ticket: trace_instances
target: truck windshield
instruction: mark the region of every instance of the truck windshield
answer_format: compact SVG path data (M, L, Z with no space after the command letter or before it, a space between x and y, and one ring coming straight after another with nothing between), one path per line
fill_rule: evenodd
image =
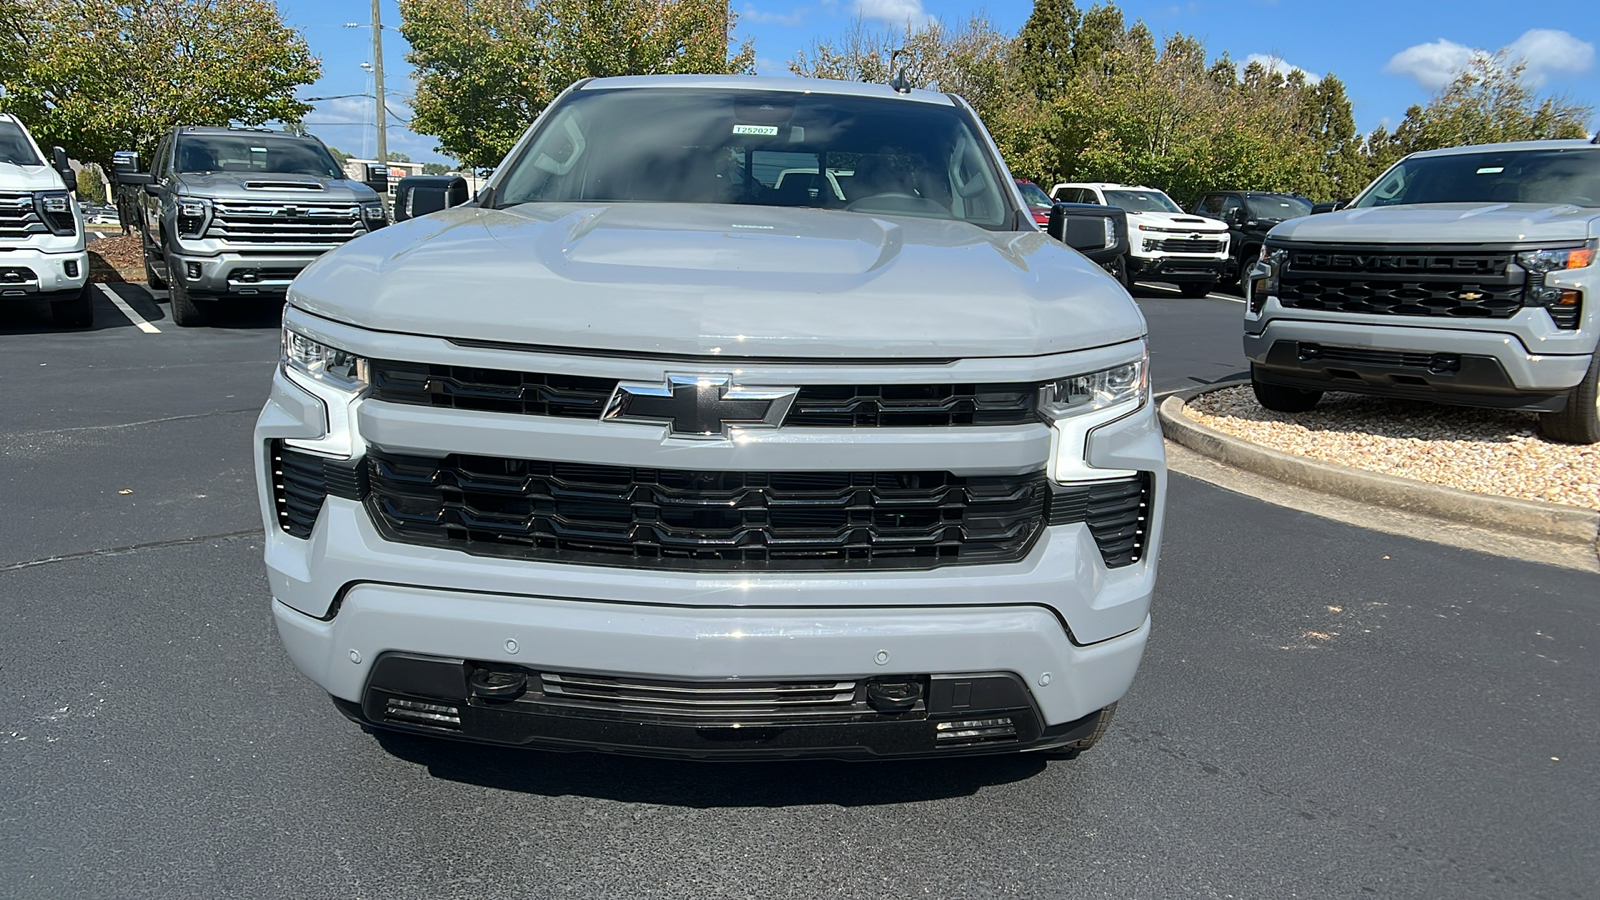
M578 90L546 114L530 144L510 163L497 191L498 206L543 202L672 202L829 208L865 213L959 220L995 230L1008 225L1010 212L1000 189L999 172L985 144L958 108L898 98L859 97L782 91L648 88Z
M1248 196L1250 211L1254 218L1285 220L1310 215L1312 206L1310 201L1294 195L1266 193L1250 193Z
M15 123L0 121L0 162L21 166L37 166L42 164L38 156L34 151L27 137Z
M178 137L175 158L175 172L182 174L202 174L220 172L291 174L309 175L324 178L342 178L343 174L325 148L316 141L268 134L199 134L185 133Z
M1539 149L1453 154L1407 159L1388 171L1353 203L1354 207L1463 202L1500 203L1571 204L1584 207L1600 207L1600 148Z
M1181 213L1182 209L1161 191L1105 190L1106 205L1133 212L1160 212Z

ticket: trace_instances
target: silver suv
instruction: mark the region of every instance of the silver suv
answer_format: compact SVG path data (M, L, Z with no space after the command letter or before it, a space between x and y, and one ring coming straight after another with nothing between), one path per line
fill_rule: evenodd
M1268 409L1297 413L1314 407L1326 389L1476 406L1539 411L1541 433L1554 440L1578 443L1600 442L1600 409L1597 405L1600 267L1600 146L1582 141L1544 141L1464 147L1413 154L1384 173L1344 211L1293 219L1271 229L1250 280L1243 344L1258 399Z
M1165 457L1146 378L1145 322L1125 290L1091 262L1037 230L994 146L970 107L953 95L815 80L675 76L582 81L556 100L515 147L476 203L409 220L327 254L289 288L282 359L255 433L274 617L291 658L355 722L487 742L694 756L914 756L1049 749L1073 756L1096 741L1132 680L1146 642L1162 520Z
M219 299L253 296L284 296L291 281L323 253L383 226L388 221L380 197L370 186L349 179L318 138L255 128L182 127L173 130L159 142L148 173L118 171L119 185L142 186L139 218L148 281L153 288L169 288L173 323L181 326L202 325Z

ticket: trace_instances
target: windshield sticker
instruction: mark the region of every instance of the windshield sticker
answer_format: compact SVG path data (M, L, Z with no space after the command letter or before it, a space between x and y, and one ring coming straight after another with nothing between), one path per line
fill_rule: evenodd
M1476 170L1476 174L1482 175L1489 174L1499 174L1504 172L1504 167L1500 166L1494 167L1484 167Z
M776 136L779 130L777 126L737 124L733 126L733 133L740 135L749 135Z
M263 153L267 152L267 148L263 147L252 147L249 149L253 152Z

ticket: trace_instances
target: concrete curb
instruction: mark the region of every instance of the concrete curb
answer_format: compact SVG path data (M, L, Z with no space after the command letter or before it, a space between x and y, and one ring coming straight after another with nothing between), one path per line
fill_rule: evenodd
M1222 463L1292 485L1356 501L1398 509L1511 534L1595 547L1600 537L1600 512L1559 504L1486 495L1306 458L1253 444L1211 428L1185 416L1182 410L1187 400L1202 393L1236 385L1228 384L1168 397L1158 409L1165 436L1179 444Z

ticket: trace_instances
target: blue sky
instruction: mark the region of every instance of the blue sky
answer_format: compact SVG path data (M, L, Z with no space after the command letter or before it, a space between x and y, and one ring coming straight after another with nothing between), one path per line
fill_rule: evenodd
M1330 71L1346 83L1361 130L1400 120L1409 104L1424 102L1475 51L1509 47L1526 58L1540 89L1586 105L1600 106L1600 20L1593 0L1545 0L1517 3L1458 0L1449 4L1419 0L1342 0L1191 0L1187 2L1121 2L1128 20L1142 19L1158 36L1181 32L1201 38L1213 57L1227 51L1237 61L1270 56L1319 76ZM735 38L754 40L760 74L787 75L786 62L817 39L841 35L859 13L875 28L933 15L954 25L981 11L1006 33L1015 33L1031 12L1032 0L1000 0L982 5L965 0L733 0L740 17ZM369 0L280 0L288 23L302 30L323 64L323 79L301 92L307 98L372 92L371 76L360 66L372 58L369 28L343 28L343 22L369 22ZM306 125L331 145L356 154L373 153L373 100L351 97L318 102ZM409 116L410 68L405 62L406 45L396 30L384 29L386 85L391 109L402 119ZM430 137L414 134L392 117L388 146L419 160L441 160ZM385 26L399 26L398 3L381 0Z

